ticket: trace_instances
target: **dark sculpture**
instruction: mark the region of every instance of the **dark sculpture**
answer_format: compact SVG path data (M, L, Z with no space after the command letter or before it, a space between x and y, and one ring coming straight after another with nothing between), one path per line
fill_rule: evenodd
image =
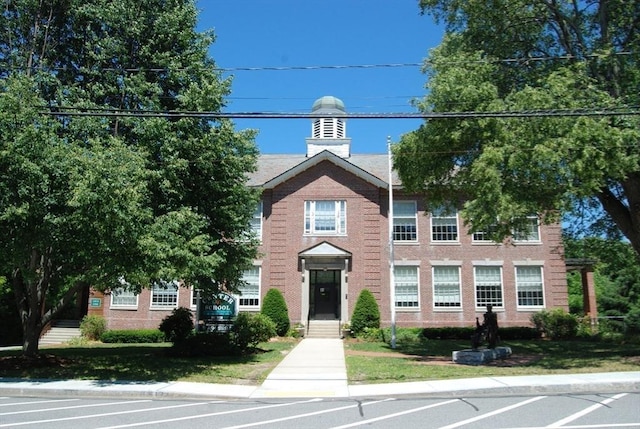
M476 329L474 333L471 337L472 347L475 351L485 340L488 344L488 348L494 349L499 341L497 315L493 313L491 305L487 305L487 311L484 315L484 319L481 325L476 317Z

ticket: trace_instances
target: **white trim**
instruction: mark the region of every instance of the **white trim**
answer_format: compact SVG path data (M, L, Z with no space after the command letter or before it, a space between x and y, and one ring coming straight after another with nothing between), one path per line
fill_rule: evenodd
M462 286L461 265L456 265L451 264L443 265L439 264L437 265L433 265L431 270L432 276L432 305L434 311L457 312L463 311L463 297ZM453 266L457 267L458 271L458 284L459 306L436 306L436 295L435 288L436 290L435 278L436 280L435 272L436 268L440 267L444 267L449 268Z
M505 309L504 277L503 272L504 271L502 265L474 264L473 269L473 273L474 281L473 279L474 295L475 306L477 310L478 309L485 308L487 304L478 305L478 301L477 288L478 287L477 278L477 268L485 268L489 267L492 268L496 267L499 268L500 295L501 305L490 304L496 309Z
M175 281L162 281L161 279L160 283L164 283L168 286L170 285L174 285L176 289L175 297L175 304L169 305L155 304L153 303L154 293L154 286L160 282L154 282L151 286L150 301L149 310L164 310L173 309L177 308L179 304L180 290L180 286L178 282L174 280Z
M544 267L542 264L538 265L533 264L523 265L516 265L514 261L514 270L515 288L516 306L518 310L524 310L541 309L546 308L545 286L544 275ZM538 305L521 305L519 301L518 292L519 292L518 285L518 267L534 268L535 267L539 268L540 272L541 294L542 300L542 304Z

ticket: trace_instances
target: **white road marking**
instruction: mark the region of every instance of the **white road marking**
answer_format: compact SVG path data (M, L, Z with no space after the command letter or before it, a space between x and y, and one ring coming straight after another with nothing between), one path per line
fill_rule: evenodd
M545 427L550 428L561 427L568 423L569 423L602 407L623 397L627 395L627 393L621 393L605 400L599 403L593 405L581 411L575 413L562 419Z
M359 404L353 404L346 406L312 412L284 417L276 419L261 421L234 426L223 428L224 429L239 429L256 426L263 426L261 425L276 423L284 421L291 420L323 414L339 411L352 408L356 408L360 406L366 406L388 401L395 400L391 398L375 401Z
M459 401L458 399L453 399L442 402L404 411L375 418L365 420L341 426L330 428L333 429L344 429L363 425L396 417L440 406L445 405Z
M451 429L455 428L480 420L499 414L506 412L511 410L534 402L543 399L547 396L537 396L524 401L502 408L471 418L445 426L438 429Z
M180 408L203 405L208 403L188 403L190 404L185 404L170 406L123 411L118 411L107 413L94 414L92 415L78 416L50 419L7 424L0 424L0 428L5 427L23 426L28 425L47 423L65 421L85 419L117 415L139 413L162 410L176 408ZM123 403L147 402L151 402L149 401L128 401ZM114 405L112 404L100 404L103 405Z
M193 415L177 418L167 419L152 421L148 421L136 423L114 426L104 427L98 429L113 429L134 427L159 424L179 421L190 420L196 418L201 418L224 415L258 410L295 405L306 403L321 401L318 397L313 399L302 401L264 406L255 407L244 409L225 411L205 414Z
M52 403L66 402L75 401L79 401L79 399L63 399L61 400L50 400L32 401L1 404L0 403L0 407L12 406L27 405L37 404Z
M84 408L98 407L114 405L127 404L135 403L150 402L150 400L140 400L136 401L123 401L108 403L84 404L85 405L68 406L64 407L48 408L29 410L16 411L10 412L0 413L0 416L14 415L19 414L29 414L41 412L46 412L66 410Z

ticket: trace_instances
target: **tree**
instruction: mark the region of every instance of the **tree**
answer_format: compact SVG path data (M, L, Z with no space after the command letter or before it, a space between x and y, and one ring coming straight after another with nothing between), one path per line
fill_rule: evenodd
M279 289L271 288L266 293L262 304L261 313L271 319L274 323L276 327L276 332L278 336L285 336L290 328L290 322L286 302L280 290Z
M351 331L356 335L360 334L367 328L380 328L380 314L378 305L371 291L367 289L363 289L358 296L351 319Z
M23 326L23 352L28 355L37 354L40 331L86 286L107 290L124 279L137 290L158 279L181 279L186 284L214 294L222 283L229 290L238 289L242 272L256 256L257 244L245 234L259 197L246 184L247 173L254 169L257 153L252 131L237 132L229 120L194 117L180 112L219 112L229 91L230 80L222 79L207 51L214 35L195 31L197 13L193 0L55 0L47 1L17 0L7 3L0 19L0 232L0 274L9 279Z
M525 218L538 212L544 222L558 221L561 212L580 206L599 206L640 254L640 122L638 114L640 74L638 47L640 43L640 9L637 2L611 1L574 2L545 0L495 0L489 1L421 0L422 11L446 23L447 30L442 44L432 51L425 63L428 94L416 105L424 113L468 113L466 118L430 119L417 130L403 136L394 149L395 166L407 190L428 193L430 207L457 205L465 221L473 231L491 232L497 241L525 228ZM523 117L496 117L496 113L535 112Z

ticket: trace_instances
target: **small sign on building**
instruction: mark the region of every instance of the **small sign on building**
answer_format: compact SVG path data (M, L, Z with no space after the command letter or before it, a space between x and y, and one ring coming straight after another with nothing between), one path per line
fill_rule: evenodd
M100 308L102 305L102 299L100 298L91 298L90 301L90 307L95 308Z

